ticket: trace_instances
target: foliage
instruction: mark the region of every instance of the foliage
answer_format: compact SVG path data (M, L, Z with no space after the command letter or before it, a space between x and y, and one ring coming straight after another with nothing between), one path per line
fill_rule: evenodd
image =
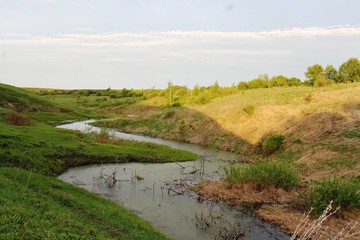
M315 80L321 75L322 75L324 70L322 66L319 64L315 64L313 65L308 67L307 72L305 72L305 75L309 80L310 85L314 85Z
M276 134L272 134L266 138L262 144L262 151L265 155L269 155L280 149L282 145L284 140L285 140L285 136L284 135Z
M243 111L250 115L252 115L254 113L255 109L255 107L254 106L249 104L250 105L246 105L243 109Z
M339 82L360 82L360 61L356 58L350 58L350 59L341 65L339 69Z
M318 76L313 84L316 87L322 87L331 85L335 83L333 80L329 79L326 77L322 75L321 75L319 76Z
M228 168L225 167L224 169L226 180L235 183L235 182L242 183L254 183L258 187L262 189L269 185L274 185L275 187L282 188L285 190L290 190L298 184L299 180L298 174L296 172L290 165L284 163L278 162L263 162L259 163L245 167L237 167L231 166Z
M340 211L349 211L353 209L360 209L360 184L351 180L346 178L342 179L335 177L327 177L323 179L318 181L312 186L308 189L306 205L313 208L312 214L315 216L319 216L324 210L327 206L330 201L333 201L334 206L336 207L340 206Z

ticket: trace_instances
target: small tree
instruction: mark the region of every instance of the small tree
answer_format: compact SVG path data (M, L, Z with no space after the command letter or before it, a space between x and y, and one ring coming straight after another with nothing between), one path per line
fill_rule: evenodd
M313 65L308 67L307 72L305 72L305 76L307 77L309 81L309 85L314 85L315 80L321 75L324 74L324 70L322 66L319 64L315 64Z
M339 82L360 82L360 63L358 59L356 58L350 58L350 59L341 65L339 69Z

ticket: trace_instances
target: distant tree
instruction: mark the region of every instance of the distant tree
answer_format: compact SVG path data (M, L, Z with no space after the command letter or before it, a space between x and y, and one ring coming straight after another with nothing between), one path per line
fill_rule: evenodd
M326 78L330 80L336 81L337 77L338 74L336 69L332 66L334 65L329 65L325 68L324 73Z
M192 95L194 96L198 96L200 91L199 85L195 85L192 91Z
M282 75L278 75L280 76L274 76L270 81L271 85L274 86L279 87L283 86L287 86L287 84L288 78Z
M360 82L360 63L358 59L356 58L350 58L350 59L341 65L339 69L339 74L338 81L341 82Z
M309 81L309 85L314 85L315 80L321 75L324 74L324 70L322 66L319 64L315 64L313 65L308 67L307 72L305 72L305 76L307 77Z
M290 86L300 86L302 83L300 79L293 77L291 79L290 77L287 81L287 85Z
M238 89L240 90L244 90L248 89L248 87L247 82L240 81L237 86Z

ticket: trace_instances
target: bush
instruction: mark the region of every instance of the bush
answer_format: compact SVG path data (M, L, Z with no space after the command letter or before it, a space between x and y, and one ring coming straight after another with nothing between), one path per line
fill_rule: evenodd
M31 123L31 116L29 115L23 114L13 111L9 111L7 114L6 118L8 123L12 125L19 126L23 126L32 124Z
M117 95L115 94L110 94L110 98L115 99L113 98L117 98Z
M274 185L275 187L282 188L287 191L289 190L298 184L299 180L298 174L296 172L290 165L284 163L272 162L263 162L243 168L239 167L232 167L231 165L229 169L224 168L226 179L231 182L235 182L244 183L250 182L256 184L259 188L264 188L269 185Z
M250 115L252 115L254 113L255 109L256 108L252 105L248 105L244 107L243 110L245 112Z
M306 201L306 205L313 208L312 212L313 216L319 216L325 209L330 201L333 201L333 206L336 207L340 206L340 211L347 211L355 209L360 209L360 186L359 182L354 182L349 179L342 179L335 177L327 177L317 182L312 186L308 190L308 196Z
M283 144L284 139L285 141L285 136L283 135L278 134L274 134L267 137L262 144L262 151L265 155L269 155L280 149Z

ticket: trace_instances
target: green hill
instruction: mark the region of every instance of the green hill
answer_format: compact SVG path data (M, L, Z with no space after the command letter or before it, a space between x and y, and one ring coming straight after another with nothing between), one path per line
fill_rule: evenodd
M41 97L18 88L6 85L0 83L0 231L0 239L168 239L150 226L150 225L122 207L78 188L69 185L51 176L55 176L72 166L97 163L138 161L143 162L161 162L195 160L196 155L162 146L126 141L117 141L110 138L106 135L88 135L73 131L55 128L47 123L69 119L80 119L86 116L64 108Z

